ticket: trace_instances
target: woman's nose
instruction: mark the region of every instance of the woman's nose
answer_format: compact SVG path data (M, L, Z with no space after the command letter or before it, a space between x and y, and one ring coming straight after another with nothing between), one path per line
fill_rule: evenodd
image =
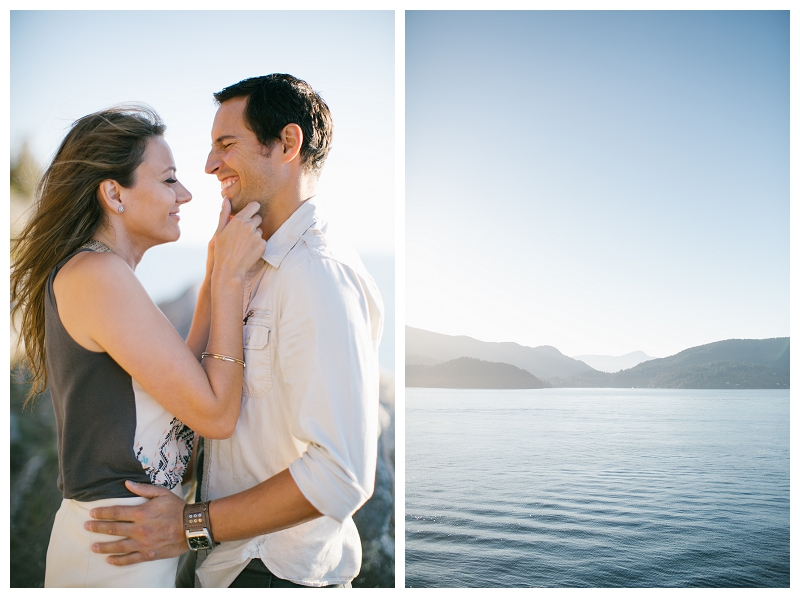
M185 203L190 201L192 199L192 195L187 188L180 184L179 191L177 195L177 201L181 203Z

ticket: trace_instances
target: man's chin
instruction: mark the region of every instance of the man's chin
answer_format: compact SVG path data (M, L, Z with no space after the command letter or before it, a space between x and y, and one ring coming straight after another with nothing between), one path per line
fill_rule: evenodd
M231 215L235 215L239 212L250 203L257 200L247 199L229 199L231 206ZM257 202L261 205L257 213L263 217L265 211L265 207L263 202Z
M229 200L231 207L231 214L234 215L241 211L241 209L245 206L237 202L235 197L231 198L222 196Z

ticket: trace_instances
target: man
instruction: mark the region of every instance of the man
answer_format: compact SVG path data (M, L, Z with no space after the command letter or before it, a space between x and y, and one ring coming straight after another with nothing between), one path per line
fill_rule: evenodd
M315 185L330 148L333 125L327 105L308 84L289 75L277 74L247 79L214 94L219 106L214 121L206 172L217 176L235 214L252 200L259 203L266 249L262 260L247 275L243 308L245 369L240 420L231 439L206 441L202 497L206 503L186 506L169 491L145 485L128 485L133 492L153 499L141 507L93 509L91 517L108 521L88 521L88 529L127 538L96 545L96 552L114 554L109 562L120 565L173 556L187 551L187 535L194 547L218 543L197 568L197 580L204 587L346 586L358 573L361 560L360 540L351 516L372 494L377 455L378 414L378 346L383 326L382 303L376 286L353 251L332 241L314 203Z

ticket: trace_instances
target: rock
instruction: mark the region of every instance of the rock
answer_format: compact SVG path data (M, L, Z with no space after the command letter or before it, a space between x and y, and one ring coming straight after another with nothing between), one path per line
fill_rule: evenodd
M394 402L394 384L393 375L383 372L381 382L380 411L381 433L379 437L378 456L374 494L353 517L361 537L362 549L362 565L360 573L353 582L353 587L395 587L395 567L394 474L395 469L394 452L394 423L395 419Z
M188 335L190 329L194 311L197 301L199 285L193 285L185 290L180 296L175 299L160 303L158 306L182 338L185 340Z

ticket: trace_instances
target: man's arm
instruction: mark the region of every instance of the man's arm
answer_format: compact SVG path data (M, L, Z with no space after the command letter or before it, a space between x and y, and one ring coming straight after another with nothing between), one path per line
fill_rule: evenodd
M298 266L281 290L281 322L285 321L278 343L281 383L291 396L288 407L292 435L307 445L306 451L288 467L300 491L317 510L341 523L354 513L373 493L377 458L379 373L378 344L382 328L382 305L373 284L348 266L332 258L318 256Z
M209 516L216 541L242 539L285 529L326 514L340 522L354 512L372 494L377 446L377 347L373 345L382 325L381 307L372 310L353 271L330 260L315 259L304 265L305 272L296 272L283 292L280 350L282 367L280 383L291 389L292 435L308 443L308 450L287 469L246 491L211 502ZM87 523L87 529L128 538L92 547L96 552L125 555L108 558L110 563L119 565L178 555L187 549L182 527L182 501L164 489L144 485L128 488L140 495L155 498L143 506L93 509L91 517L116 521Z
M167 489L150 485L127 482L126 485L133 493L152 499L143 505L132 507L103 507L90 510L90 515L96 519L85 524L86 529L94 532L127 537L117 541L92 545L93 552L113 555L106 560L113 565L128 565L140 562L177 556L188 550L183 523L184 501ZM211 502L209 513L215 541L219 542L237 540L277 531L301 524L321 516L300 491L287 469L246 491Z

